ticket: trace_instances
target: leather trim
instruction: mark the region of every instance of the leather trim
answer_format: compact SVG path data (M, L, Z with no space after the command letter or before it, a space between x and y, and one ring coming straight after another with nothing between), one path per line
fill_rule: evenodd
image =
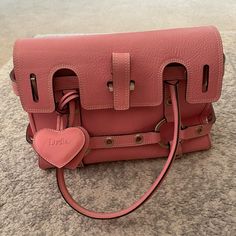
M112 71L113 89L114 109L117 110L127 110L129 109L130 97L130 54L128 53L112 53Z
M167 160L162 170L154 182L142 196L130 206L126 208L119 211L113 212L98 212L86 209L78 204L73 198L70 194L66 186L64 176L64 169L56 168L56 174L58 187L64 199L73 209L79 213L91 218L98 219L111 219L118 218L122 216L126 215L132 212L138 208L151 197L153 193L157 190L167 174L176 155L177 150L179 145L179 141L180 119L180 114L178 101L177 84L169 84L170 92L173 105L174 123L174 127L173 140L171 143L170 150Z

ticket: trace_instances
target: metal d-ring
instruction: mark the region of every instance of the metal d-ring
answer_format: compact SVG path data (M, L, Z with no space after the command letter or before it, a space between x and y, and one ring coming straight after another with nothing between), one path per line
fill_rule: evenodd
M26 141L30 144L34 143L33 142L33 137L31 137L28 133L27 131L26 134Z
M160 131L161 126L165 124L166 123L167 123L166 119L164 117L162 120L157 123L157 126L156 124L154 131L155 129L155 132L159 133Z
M161 126L165 124L166 122L167 124L167 121L164 117L162 120L158 122L154 129L155 132L159 133L160 131ZM164 143L160 141L158 144L163 148L168 149L169 149L169 144L164 144Z

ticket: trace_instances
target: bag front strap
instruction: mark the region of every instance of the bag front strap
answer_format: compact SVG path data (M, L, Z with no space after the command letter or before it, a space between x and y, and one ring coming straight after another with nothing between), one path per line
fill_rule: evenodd
M130 103L130 54L128 53L112 53L112 66L113 88L114 108L116 110L125 110L129 109Z
M130 213L136 209L150 197L160 184L166 175L173 161L177 151L179 140L180 121L180 117L178 99L177 83L173 84L168 84L168 88L169 86L172 101L172 105L174 118L174 130L173 139L171 143L170 150L167 160L162 170L159 175L149 189L135 202L127 208L116 212L97 212L89 210L79 205L72 197L68 191L65 183L64 174L64 168L57 168L56 171L57 183L62 195L67 203L75 210L80 213L84 215L92 218L101 219L108 219L117 218L126 215Z

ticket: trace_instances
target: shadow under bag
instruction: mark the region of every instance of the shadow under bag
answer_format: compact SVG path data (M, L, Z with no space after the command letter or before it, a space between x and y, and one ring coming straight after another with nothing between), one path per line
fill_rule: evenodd
M216 27L208 26L143 32L90 35L56 36L41 38L20 39L16 41L14 49L14 68L10 74L14 91L19 96L23 108L29 115L29 125L26 133L27 141L31 143L38 155L39 167L43 169L55 168L58 185L62 195L68 204L78 212L92 218L105 219L116 218L127 214L136 209L150 197L160 184L167 173L176 155L191 152L209 149L211 146L210 131L215 121L215 116L212 104L220 98L224 68L224 57L221 39ZM167 157L165 165L159 175L143 196L129 207L117 212L97 212L86 209L79 205L72 197L67 189L64 178L64 168L73 169L95 163L122 160L144 159L157 157Z

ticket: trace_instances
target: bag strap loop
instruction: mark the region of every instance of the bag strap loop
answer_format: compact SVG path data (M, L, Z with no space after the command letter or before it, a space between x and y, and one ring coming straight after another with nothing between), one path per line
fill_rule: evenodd
M62 195L67 203L75 210L80 213L91 218L100 219L108 219L117 218L126 215L130 213L142 205L154 192L160 185L162 181L166 175L175 157L177 150L179 142L180 118L179 106L178 101L178 97L177 82L173 83L168 83L168 85L170 92L172 102L172 106L174 118L174 128L173 139L171 143L170 148L169 154L166 162L162 170L159 175L149 189L135 202L127 208L116 212L96 212L85 208L81 206L73 199L68 190L65 183L64 174L64 168L57 168L56 171L57 183Z

